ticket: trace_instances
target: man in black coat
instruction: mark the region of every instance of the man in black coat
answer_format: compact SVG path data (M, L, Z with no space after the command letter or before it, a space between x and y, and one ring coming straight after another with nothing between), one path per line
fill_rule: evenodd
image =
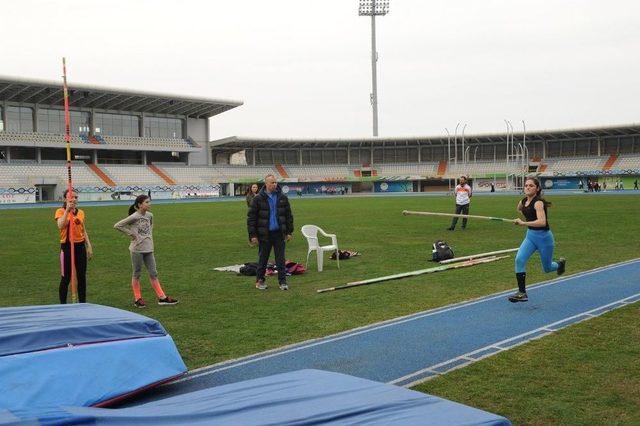
M252 202L247 215L247 223L250 245L259 245L259 256L257 274L256 288L260 290L266 290L265 275L266 267L272 246L274 250L280 290L289 290L286 280L285 259L285 242L291 241L293 230L293 218L288 197L280 191L275 175L270 174L265 177L265 185L255 197Z

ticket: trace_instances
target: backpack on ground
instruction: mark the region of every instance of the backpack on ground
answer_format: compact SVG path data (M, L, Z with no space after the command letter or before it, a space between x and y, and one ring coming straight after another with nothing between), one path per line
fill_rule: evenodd
M344 250L338 250L339 261L340 260L349 259L349 258L360 255L360 253L356 251ZM331 253L330 258L330 259L335 260L336 260L336 253L335 251Z
M239 272L241 275L250 276L256 276L257 274L258 263L245 263L244 266L240 267Z
M298 275L303 274L306 272L306 268L303 264L288 260L285 263L285 267L287 274L292 275Z
M454 258L454 253L452 249L446 242L441 240L438 240L433 243L432 256L432 260L436 262L449 259Z

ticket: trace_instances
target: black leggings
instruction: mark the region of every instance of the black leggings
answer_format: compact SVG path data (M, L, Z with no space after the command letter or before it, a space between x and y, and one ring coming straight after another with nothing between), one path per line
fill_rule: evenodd
M78 296L79 302L86 303L86 283L87 255L85 243L80 243L74 243L75 261L78 292ZM60 256L61 274L59 289L59 298L61 304L66 304L68 289L71 278L71 252L69 243L63 243L61 246Z

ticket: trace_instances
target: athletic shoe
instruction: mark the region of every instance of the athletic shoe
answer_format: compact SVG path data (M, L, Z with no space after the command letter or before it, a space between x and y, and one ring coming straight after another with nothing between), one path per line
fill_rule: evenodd
M265 282L266 281L261 280L257 280L255 286L258 290L265 290L268 288Z
M282 282L284 283L280 283L279 286L280 290L288 290L289 288L286 282Z
M450 231L454 231L455 228L451 227L447 228L446 230Z
M141 297L134 302L134 306L138 308L145 308L146 306L146 305L143 299Z
M158 300L158 304L161 305L174 305L178 303L178 300L176 300L170 297L166 296L165 298L161 299Z
M561 275L564 274L566 265L566 259L561 257L557 262L558 264L557 275Z
M528 298L527 293L519 292L516 293L508 297L508 300L513 303L520 302L527 302Z

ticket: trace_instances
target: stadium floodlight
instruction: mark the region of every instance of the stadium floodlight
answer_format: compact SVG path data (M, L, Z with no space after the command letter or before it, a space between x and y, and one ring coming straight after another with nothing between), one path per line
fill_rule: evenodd
M372 83L372 92L370 96L373 112L373 137L378 136L378 112L377 89L377 61L378 57L376 49L375 16L383 16L387 14L389 10L389 0L359 0L359 16L371 16L371 37Z
M389 1L377 0L360 0L359 9L359 16L383 15L382 16L387 14L389 10Z

